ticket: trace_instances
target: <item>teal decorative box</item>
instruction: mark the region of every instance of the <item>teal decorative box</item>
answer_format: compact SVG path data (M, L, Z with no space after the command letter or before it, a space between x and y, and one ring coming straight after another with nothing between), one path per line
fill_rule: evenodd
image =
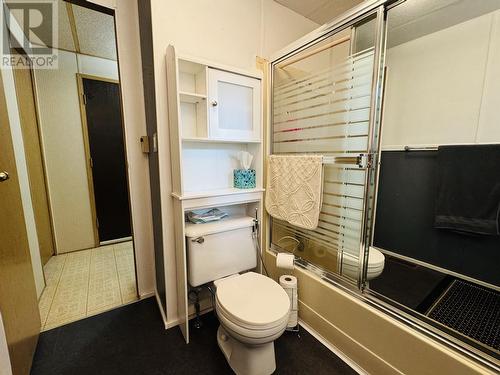
M246 189L255 188L256 186L256 174L255 170L251 169L246 170L244 169L235 169L234 172L234 186L235 188Z

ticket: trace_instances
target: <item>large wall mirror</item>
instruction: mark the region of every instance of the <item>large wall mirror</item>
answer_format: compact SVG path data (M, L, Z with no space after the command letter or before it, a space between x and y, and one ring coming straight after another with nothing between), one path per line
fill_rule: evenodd
M53 47L57 54L57 68L14 69L14 75L23 129L23 137L45 285L39 292L39 303L42 326L44 330L108 310L137 299L137 294L126 157L115 32L114 12L87 2L69 2L60 0L53 3L58 13L58 37Z
M389 10L387 16L386 82L381 134L382 146L373 247L385 255L385 266L381 274L368 280L370 292L416 315L471 347L498 359L500 352L500 268L500 124L499 120L500 84L500 3L496 1L451 0L447 1L415 1L409 0Z

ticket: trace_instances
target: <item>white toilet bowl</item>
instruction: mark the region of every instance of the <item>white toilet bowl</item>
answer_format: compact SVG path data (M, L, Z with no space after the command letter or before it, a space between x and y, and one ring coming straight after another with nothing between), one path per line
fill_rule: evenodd
M383 271L385 263L385 256L378 250L376 248L370 247L368 261L367 280L371 280L379 276ZM357 279L358 275L358 271L359 265L358 260L358 256L352 255L348 253L344 252L342 256L342 274L348 276L348 277Z
M289 297L281 286L273 280L265 276L252 272L248 272L241 275L232 276L215 281L216 289L216 310L220 323L217 335L218 343L233 371L239 375L267 375L273 373L276 367L274 348L274 340L282 335L287 325L290 308Z

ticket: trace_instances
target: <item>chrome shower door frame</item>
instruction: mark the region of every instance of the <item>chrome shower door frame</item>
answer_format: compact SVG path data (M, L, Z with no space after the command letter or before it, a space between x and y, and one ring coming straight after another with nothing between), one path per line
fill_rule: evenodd
M362 291L366 284L368 250L371 238L370 225L374 219L374 202L378 168L379 152L379 133L381 106L384 79L385 31L385 18L386 6L395 0L367 0L340 17L308 34L274 55L270 60L270 87L271 91L270 100L270 124L272 124L273 114L273 98L272 91L274 80L274 69L276 65L314 45L360 22L376 17L375 42L369 117L369 125L367 154L370 156L365 177L361 230L360 237L358 275L356 285L358 291ZM351 284L347 278L322 270L315 265L303 260L298 260L301 266L314 272L324 279L338 279L347 284ZM273 136L271 130L269 134L269 147L272 154ZM271 250L278 251L277 247L269 242ZM356 289L349 285L344 285L350 289Z

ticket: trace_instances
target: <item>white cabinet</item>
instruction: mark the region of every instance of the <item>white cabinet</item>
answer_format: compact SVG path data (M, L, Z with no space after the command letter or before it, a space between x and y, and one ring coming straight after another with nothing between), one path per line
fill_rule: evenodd
M189 341L189 322L190 305L188 294L185 224L185 215L187 211L198 209L220 208L230 215L254 216L256 212L262 217L263 211L263 172L262 111L261 74L257 72L245 71L195 58L177 54L174 47L170 45L167 49L166 58L168 103L169 115L168 138L161 135L165 128L159 128L158 149L161 152L169 147L163 143L167 138L170 142L170 155L175 239L176 243L175 250L177 285L177 313L179 326L187 342ZM255 170L256 178L256 188L240 189L234 187L234 170L241 168L237 158L240 151L246 151L252 154L254 158L251 168ZM160 170L166 170L165 159L159 156ZM210 300L201 300L202 310L204 301L210 306ZM262 238L258 239L262 246Z
M209 137L213 139L238 140L244 140L251 141L260 139L261 129L261 89L260 80L253 78L216 69L208 68L209 120Z

